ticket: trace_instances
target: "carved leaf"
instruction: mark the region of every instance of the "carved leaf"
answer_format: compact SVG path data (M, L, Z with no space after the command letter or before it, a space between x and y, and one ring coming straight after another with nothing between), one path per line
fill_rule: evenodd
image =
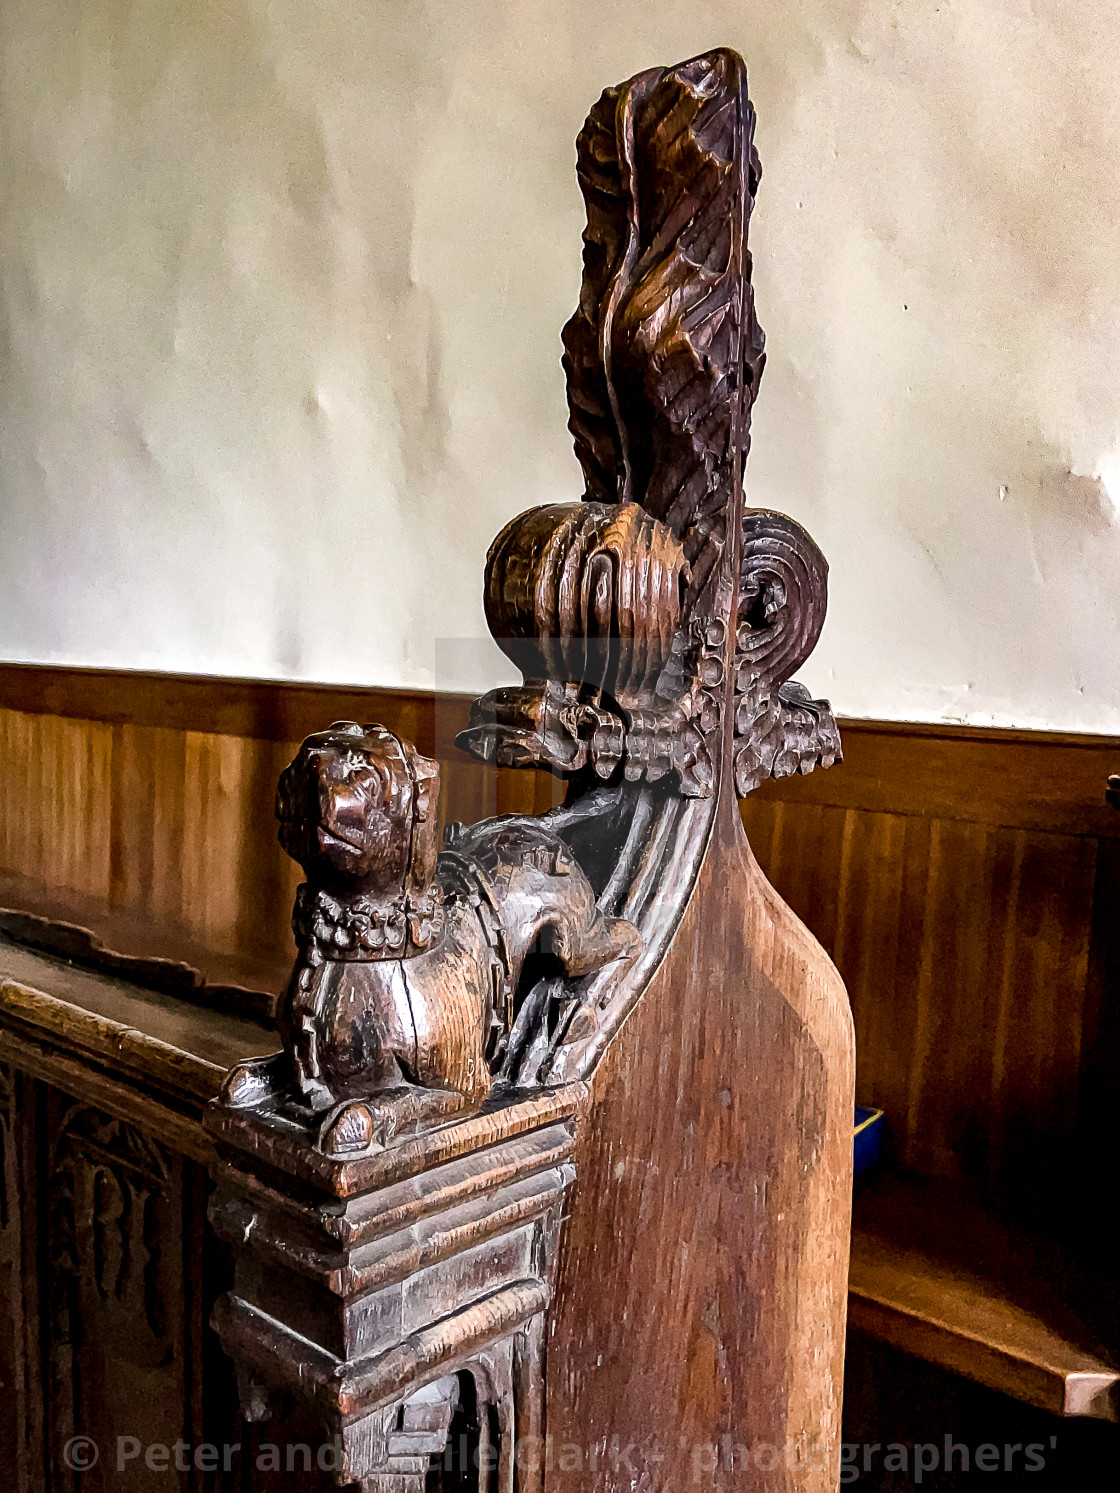
M754 313L746 230L761 171L753 144L754 112L747 96L745 66L736 53L722 48L670 69L650 71L602 94L577 142L579 176L587 207L581 303L563 332L571 430L586 479L588 499L640 503L681 539L693 572L686 605L700 595L724 546L729 505L734 497L734 460L747 454L749 412L764 366L764 338Z

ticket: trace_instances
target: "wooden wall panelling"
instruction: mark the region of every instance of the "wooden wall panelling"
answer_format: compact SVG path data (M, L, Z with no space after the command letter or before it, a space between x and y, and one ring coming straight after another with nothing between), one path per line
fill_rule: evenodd
M941 1182L875 1178L858 1188L849 1308L853 1327L1033 1404L1079 1416L1118 1417L1115 1362L1120 1301L1108 1252L1105 1187L1120 1134L1114 1097L1120 1058L1120 841L1104 807L1104 783L1120 752L1116 742L999 732L913 730L856 723L845 727L846 764L828 775L769 783L741 809L756 851L773 882L827 944L847 982L857 1023L858 1097L888 1110L898 1161ZM905 1440L889 1410L871 1440ZM941 775L929 775L931 747Z
M104 852L109 842L109 780L112 729L102 723L5 711L0 714L0 753L5 766L4 798L6 805L0 838L6 865L18 864L27 876L93 896L108 895L108 866Z
M466 723L469 701L385 691L349 690L0 665L0 870L71 906L74 921L136 919L162 942L185 940L207 954L265 960L270 974L292 956L289 921L299 871L277 846L273 808L277 779L305 734L347 715L381 720L445 762L441 816L470 822L491 813L537 813L559 801L564 787L547 774L496 770L468 759L453 747L454 734Z
M743 802L742 817L764 873L830 951L849 988L857 1026L860 1099L887 1109L901 1161L921 1171L1023 1198L1074 1187L1070 1151L1110 1129L1109 1078L1085 1078L1097 1045L1120 1047L1105 968L1116 919L1101 903L1097 872L1116 848L1120 817L1103 802L1104 780L1120 759L1120 744L1096 738L851 722L844 724L845 763L831 772L769 782ZM493 812L541 812L563 789L545 773L494 772L453 749L453 736L466 720L467 700L396 692L0 666L0 868L95 898L231 955L252 951L280 966L289 956L288 916L298 873L276 845L272 807L276 778L304 733L343 716L381 720L441 759L445 786L440 814L468 822Z
M748 804L744 816L763 869L833 955L847 985L856 1021L859 1101L886 1109L901 1163L930 1176L975 1181L1022 1200L1040 1193L1049 1207L1054 1197L1045 1187L1067 1176L1075 1132L1096 853L1093 839L1005 830L947 820L769 805L756 814Z
M190 810L184 820L181 838L181 883L179 916L203 942L233 952L244 939L250 947L279 938L283 922L277 919L280 908L266 899L270 878L254 875L276 861L268 838L275 831L271 811L275 786L261 794L272 766L270 744L201 732L188 732L184 734L183 797ZM266 897L256 909L249 909L242 889L263 879Z
M284 945L284 932L294 884L275 841L273 810L276 779L289 754L286 744L203 732L124 724L114 727L113 837L111 849L114 871L111 907L137 910L153 920L168 920L211 948L228 953L267 951Z
M364 719L374 701L386 726L413 739L423 752L433 750L436 712L434 695L424 692L124 671L0 663L0 698L5 708L26 713L110 723L156 726L175 731L204 730L213 734L277 741L298 741L334 718ZM459 701L465 722L469 698L449 696L442 699Z
M130 907L156 920L182 921L181 886L187 873L184 863L184 793L186 734L161 728L122 724L113 727L112 836L108 849L113 870L110 906L114 908ZM196 802L191 807L197 812L203 807Z
M843 720L844 761L842 773L815 774L802 779L777 779L764 784L751 799L831 805L873 812L889 812L1104 838L1120 838L1120 817L1105 802L1104 785L1120 754L1120 738L1014 729Z

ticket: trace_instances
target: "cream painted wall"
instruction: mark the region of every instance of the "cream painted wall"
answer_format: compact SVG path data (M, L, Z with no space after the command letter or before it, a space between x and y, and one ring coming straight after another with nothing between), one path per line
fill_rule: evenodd
M595 4L588 0L314 0L7 0L0 10L0 513L0 657L387 684L489 686L504 670L496 653L437 641L483 634L479 591L486 544L506 518L530 504L576 498L582 489L566 432L558 334L577 294L582 211L573 169L573 136L602 85L722 42L739 47L750 65L765 176L753 233L759 306L770 348L749 472L749 500L786 509L810 527L832 560L832 617L804 680L847 714L1120 730L1120 7L1093 0L793 0Z

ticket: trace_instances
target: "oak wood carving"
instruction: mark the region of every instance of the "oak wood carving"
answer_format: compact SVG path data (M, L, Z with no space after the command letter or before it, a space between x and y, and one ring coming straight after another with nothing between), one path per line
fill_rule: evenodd
M383 728L343 721L308 739L280 781L281 843L306 871L293 919L299 953L278 1017L283 1053L235 1067L208 1119L222 1158L212 1221L237 1255L236 1281L214 1315L251 1416L269 1415L285 1396L312 1407L344 1449L344 1475L371 1493L422 1493L466 1404L494 1463L473 1485L504 1490L673 1489L694 1483L814 1492L836 1485L851 1172L852 1036L844 988L825 954L763 879L743 835L736 799L766 779L838 761L840 743L830 708L792 681L824 623L827 565L806 532L783 515L746 509L741 482L764 355L751 289L747 230L760 176L743 60L721 49L674 67L650 70L602 94L577 141L578 171L587 206L582 295L563 337L571 428L586 484L582 501L530 510L505 526L486 559L486 618L524 682L478 700L459 743L486 763L544 767L569 779L565 804L549 813L452 826L436 855L437 765Z

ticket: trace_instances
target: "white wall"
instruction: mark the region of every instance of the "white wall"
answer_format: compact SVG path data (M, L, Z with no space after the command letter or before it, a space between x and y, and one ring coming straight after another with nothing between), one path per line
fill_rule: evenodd
M601 86L721 42L739 47L749 63L765 175L753 232L759 307L770 347L749 471L749 500L786 509L809 525L832 561L832 618L804 680L846 713L1120 731L1120 8L1093 0L778 0L602 4L602 0L222 0L6 0L0 11L0 513L0 657L386 684L488 686L503 669L498 656L436 642L483 633L479 595L486 544L506 518L530 504L577 498L582 488L567 434L558 336L577 294L582 209L573 169L573 137Z

